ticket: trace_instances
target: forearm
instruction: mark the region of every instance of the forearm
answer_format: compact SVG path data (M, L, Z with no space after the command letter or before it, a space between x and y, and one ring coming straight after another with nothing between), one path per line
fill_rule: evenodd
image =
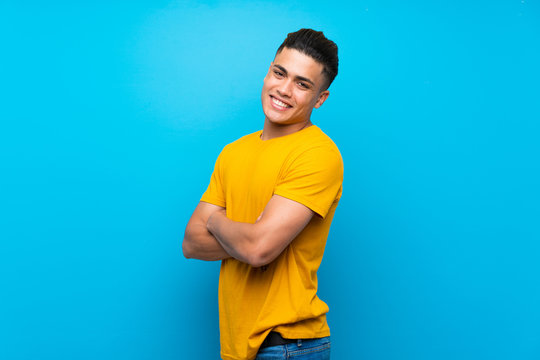
M257 252L258 241L256 232L257 230L256 224L253 224L233 221L227 218L224 212L216 212L208 219L207 228L224 250L233 257L238 260L256 266L258 265Z
M186 229L182 246L184 256L187 258L191 258L208 261L222 260L230 257L230 256L211 233L207 229L205 224L194 224Z
M300 233L313 217L313 211L299 203L275 194L268 203L264 210L255 223L236 222L227 218L225 210L215 211L207 219L206 226L225 251L236 259L256 267L268 264L278 257L296 236Z

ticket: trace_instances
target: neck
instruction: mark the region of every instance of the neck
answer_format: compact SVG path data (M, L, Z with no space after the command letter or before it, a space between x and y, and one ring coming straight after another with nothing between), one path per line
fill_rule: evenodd
M261 137L262 140L268 140L279 137L288 135L299 131L312 125L310 119L304 122L292 124L280 125L273 123L267 119L265 119L263 130Z

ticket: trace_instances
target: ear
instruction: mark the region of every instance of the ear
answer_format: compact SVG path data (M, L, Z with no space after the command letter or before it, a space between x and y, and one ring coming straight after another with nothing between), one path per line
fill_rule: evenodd
M316 102L314 107L317 108L319 108L325 102L329 95L329 91L327 90L325 90L320 93L318 98Z

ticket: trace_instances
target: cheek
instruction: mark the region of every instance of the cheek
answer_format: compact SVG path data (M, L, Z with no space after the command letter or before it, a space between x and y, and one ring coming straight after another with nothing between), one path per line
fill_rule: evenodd
M313 106L314 102L313 99L305 94L302 94L297 97L297 103L307 108Z
M263 94L267 92L268 92L268 91L270 87L269 81L265 78L264 83L263 81L262 92Z
M265 81L263 82L263 86L262 88L263 92L267 92L271 87L271 81L265 78Z

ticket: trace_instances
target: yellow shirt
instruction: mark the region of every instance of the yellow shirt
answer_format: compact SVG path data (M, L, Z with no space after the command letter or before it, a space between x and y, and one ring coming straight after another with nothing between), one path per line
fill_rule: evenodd
M276 194L298 202L313 210L316 214L304 229L274 261L265 267L256 268L232 258L222 261L219 285L219 298L221 357L227 360L254 359L263 340L270 331L276 331L286 338L317 338L331 335L325 318L329 307L317 297L317 271L322 259L325 245L333 215L342 191L343 167L342 159L338 149L331 139L316 126L313 125L292 134L264 141L260 137L262 131L249 134L226 146L218 157L208 188L200 200L226 208L227 216L234 221L254 223L272 196Z

